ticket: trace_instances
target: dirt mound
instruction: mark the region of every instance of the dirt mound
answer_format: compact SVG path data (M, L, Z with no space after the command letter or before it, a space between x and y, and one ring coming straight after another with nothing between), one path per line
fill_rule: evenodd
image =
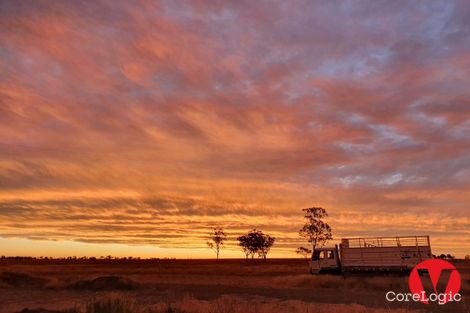
M137 289L138 285L134 282L132 280L128 279L118 276L102 276L104 277L99 277L92 280L85 280L76 282L68 286L68 287L72 289L87 290L99 291L108 290L133 290Z
M31 288L44 287L48 281L46 279L29 275L30 274L11 272L4 272L0 274L0 281L5 284L14 287L33 287Z

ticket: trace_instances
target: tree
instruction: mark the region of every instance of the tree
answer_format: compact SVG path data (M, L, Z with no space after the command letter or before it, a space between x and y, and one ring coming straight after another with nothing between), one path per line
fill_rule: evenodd
M239 244L241 247L244 253L247 260L248 258L252 253L249 247L245 237L241 236L243 237L239 237Z
M239 244L244 252L247 259L250 255L253 260L255 254L258 252L260 243L260 237L257 230L254 229L247 234L238 237Z
M332 239L332 232L331 228L324 220L328 215L325 209L318 207L314 207L310 208L302 209L304 213L304 217L307 221L304 225L299 231L299 235L307 240L312 246L312 251L314 251L316 247L322 247L327 241Z
M249 239L248 235L243 235L241 236L240 236L236 239L239 241L239 245L242 249L246 257L247 260L249 256L253 254L254 255L250 246Z
M470 255L465 255L464 259L466 260L470 260Z
M309 249L304 247L299 247L296 249L296 253L304 256L304 258L307 258L312 252L313 251Z
M240 236L237 238L242 249L247 259L251 254L252 260L257 253L259 257L266 259L268 253L275 242L275 238L268 235L259 230L254 229L247 234Z
M218 261L221 248L222 248L227 237L222 227L218 226L213 229L214 230L210 233L208 242L207 240L207 245L212 249L215 251Z
M258 251L259 258L260 257L261 257L266 260L267 255L273 245L275 241L275 238L270 236L271 235L264 235L262 234L264 233L260 232L262 236L261 238L260 247Z

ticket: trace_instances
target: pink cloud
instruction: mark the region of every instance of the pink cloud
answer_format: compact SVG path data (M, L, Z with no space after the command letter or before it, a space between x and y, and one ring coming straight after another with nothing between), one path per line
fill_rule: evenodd
M270 229L283 241L286 250L297 231L301 208L318 203L328 208L338 234L378 235L394 231L387 227L393 218L397 232L427 231L446 241L449 235L467 238L469 152L468 67L470 48L463 39L468 37L468 11L466 5L458 1L431 5L387 3L385 7L369 1L357 6L301 3L287 6L283 3L228 4L202 1L187 3L120 3L100 1L91 3L7 3L0 9L0 192L0 236L138 243L153 243L150 237L131 235L147 231L144 224L155 221L153 236L159 245L178 246L190 228L178 229L169 237L164 237L176 214L198 227L191 237L197 247L199 238L217 219L231 217L236 231L258 225ZM352 216L367 224L369 231L344 222ZM55 199L54 192L70 194L68 199ZM432 217L427 225L420 223L426 211ZM58 212L65 212L64 221L52 218ZM91 227L91 236L81 236L87 227ZM31 200L41 194L44 201ZM82 200L83 193L94 196ZM97 227L103 223L110 228Z

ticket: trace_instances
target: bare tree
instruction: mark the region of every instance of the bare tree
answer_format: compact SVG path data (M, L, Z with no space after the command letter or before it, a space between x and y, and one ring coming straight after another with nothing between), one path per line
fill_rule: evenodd
M304 218L307 220L303 227L299 231L299 235L307 240L312 246L312 251L314 251L316 247L322 247L327 241L332 239L332 232L331 228L324 220L328 215L325 209L318 207L314 207L310 208L302 209L304 213Z
M307 258L310 254L311 256L312 250L304 247L303 247L299 247L296 249L296 253L304 256L304 258Z
M218 226L213 229L214 230L210 233L208 242L207 240L207 245L216 252L217 259L218 261L219 257L220 251L224 244L224 242L227 238L227 237L222 227Z

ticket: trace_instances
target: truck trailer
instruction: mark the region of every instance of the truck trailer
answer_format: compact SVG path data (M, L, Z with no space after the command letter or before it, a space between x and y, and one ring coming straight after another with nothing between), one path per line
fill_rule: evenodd
M379 237L357 238L342 238L339 246L318 248L314 249L310 263L310 273L315 274L330 272L405 272L409 271L416 265L424 260L432 258L429 236L401 236L399 237Z

